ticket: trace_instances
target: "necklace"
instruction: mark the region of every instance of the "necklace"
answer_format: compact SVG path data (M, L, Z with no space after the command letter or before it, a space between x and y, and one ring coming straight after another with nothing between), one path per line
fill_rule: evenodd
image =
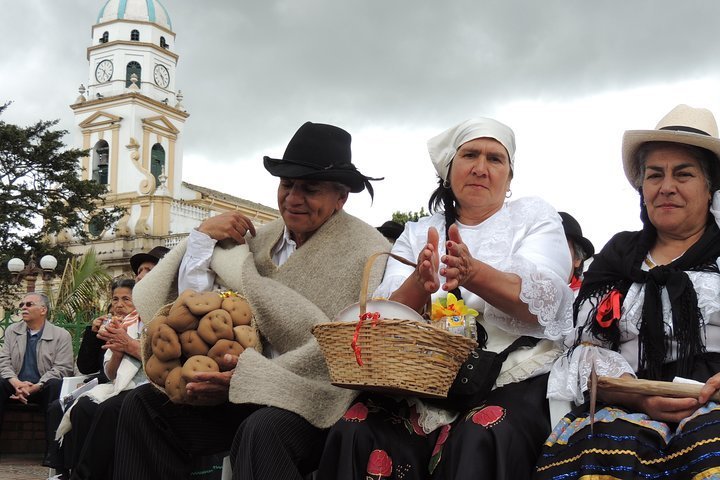
M649 267L649 269L655 268L657 266L654 262L649 252L648 253L644 259L644 263Z

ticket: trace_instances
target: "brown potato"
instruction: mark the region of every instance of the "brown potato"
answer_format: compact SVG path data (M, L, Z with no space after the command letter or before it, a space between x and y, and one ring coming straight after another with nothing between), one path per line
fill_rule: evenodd
M239 343L233 340L221 339L208 351L207 356L218 362L218 365L224 365L223 358L225 354L230 354L235 356L239 356L244 351L244 347ZM220 367L220 371L230 370L235 367L233 366L227 368Z
M223 297L214 292L195 292L183 296L183 301L184 303L190 311L197 317L201 317L209 313L214 310L221 308Z
M182 354L188 357L196 355L207 355L210 347L198 334L196 330L189 330L180 334L179 338L181 345Z
M250 348L256 348L259 343L259 339L256 331L252 326L237 326L233 328L234 337L245 349Z
M152 352L160 361L168 361L180 358L181 354L181 345L177 334L171 327L166 324L162 324L152 338Z
M197 329L198 333L203 340L210 345L214 345L219 339L233 339L232 320L228 312L220 308L209 313L202 318Z
M145 371L148 378L157 385L164 386L168 375L173 369L181 366L180 360L176 359L168 361L161 361L154 355L150 356L145 365Z
M199 322L198 318L189 310L187 306L176 301L171 308L167 316L166 324L172 327L176 332L181 333L188 330L196 329Z
M186 388L187 383L182 376L182 367L178 366L168 373L164 386L165 386L166 394L173 403L182 404L187 403L188 399Z
M184 364L182 368L182 378L187 382L192 381L195 373L202 372L219 372L220 370L217 362L208 356L200 355L195 355L197 356L190 357Z
M144 326L146 333L147 337L151 339L160 326L166 323L168 317L161 315L157 315L149 322Z
M252 312L249 303L241 297L234 296L236 297L227 297L222 302L222 309L223 309L229 312L233 322L233 326L246 325L250 325L252 318Z

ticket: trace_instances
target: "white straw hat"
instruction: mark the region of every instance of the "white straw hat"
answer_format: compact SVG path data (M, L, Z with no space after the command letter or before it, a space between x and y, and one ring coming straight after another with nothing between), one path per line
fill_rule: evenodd
M697 146L711 151L720 161L720 140L716 121L711 111L703 108L695 108L682 104L674 108L658 122L655 130L630 130L625 132L623 137L622 152L623 165L626 176L633 187L639 187L636 183L640 172L640 167L637 163L636 154L641 145L648 142L669 142Z

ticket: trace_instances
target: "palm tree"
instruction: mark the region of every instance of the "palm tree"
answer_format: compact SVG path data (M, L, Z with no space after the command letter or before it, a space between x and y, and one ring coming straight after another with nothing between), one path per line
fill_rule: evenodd
M63 317L66 321L71 322L79 317L88 320L95 314L103 311L108 295L108 287L111 277L107 270L98 260L95 250L91 248L83 256L70 258L65 266L56 295L51 299L56 317Z

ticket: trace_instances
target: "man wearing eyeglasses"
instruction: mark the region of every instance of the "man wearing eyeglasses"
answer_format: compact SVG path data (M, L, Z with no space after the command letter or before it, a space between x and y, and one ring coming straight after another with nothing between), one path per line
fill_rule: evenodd
M27 293L19 305L22 322L14 323L5 330L4 343L0 352L0 426L5 403L9 398L23 403L38 403L44 413L47 409L48 404L59 397L63 377L73 374L73 353L71 336L65 329L58 327L47 321L49 300L43 293Z

